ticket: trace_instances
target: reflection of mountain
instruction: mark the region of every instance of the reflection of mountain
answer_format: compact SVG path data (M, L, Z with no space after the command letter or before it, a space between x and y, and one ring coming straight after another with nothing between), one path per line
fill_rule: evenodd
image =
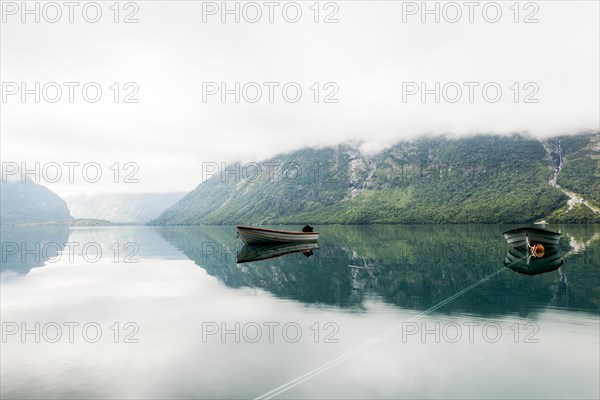
M320 303L342 307L361 308L366 296L374 295L400 307L423 310L449 297L482 278L502 268L507 249L499 226L321 226L320 231L319 250L310 258L295 254L280 258L239 265L235 265L235 257L241 246L233 227L200 227L160 228L161 235L208 272L230 287L255 287L264 289L278 296L308 303ZM534 276L526 276L507 272L497 276L445 306L439 311L481 314L527 314L529 309L536 309L541 305L567 306L566 299L557 298L556 294L561 282L560 274L555 272ZM600 247L597 242L583 254L573 255L561 270L569 279L569 291L568 306L597 312L599 308L596 283L600 275L597 260L600 254ZM590 226L575 227L582 235L593 236L594 228Z
M8 182L4 183L0 182L0 225L14 225L18 224L39 222L71 220L72 218L64 200L46 187L28 180L25 182Z
M570 256L574 254L579 254L584 252L596 241L600 240L600 232L596 232L591 238L582 240L578 238L571 234L567 236L571 250L564 256L566 257Z
M34 267L40 267L54 262L61 264L67 263L71 256L75 256L75 265L81 262L82 248L87 244L93 244L101 249L102 254L106 261L113 262L118 253L118 262L124 265L128 263L133 264L145 258L158 259L181 259L186 257L162 238L153 228L124 226L97 227L37 226L22 226L18 227L4 226L0 228L0 236L2 242L0 256L0 272L10 275L14 274L25 275ZM65 246L65 242L71 242L71 246ZM115 254L115 245L120 250ZM59 259L51 259L59 254Z
M58 252L62 250L69 237L69 227L2 227L0 229L2 244L0 250L0 273L7 273L11 271L18 274L27 274L32 268L42 266L50 258L57 256Z

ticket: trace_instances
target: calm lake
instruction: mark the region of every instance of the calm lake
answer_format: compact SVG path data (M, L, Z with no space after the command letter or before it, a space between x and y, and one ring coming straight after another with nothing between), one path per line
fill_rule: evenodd
M501 233L514 226L482 225L445 226L320 226L319 248L260 261L236 263L236 255L243 247L233 227L69 227L2 228L1 301L2 342L0 372L2 398L494 398L600 398L600 225L550 225L546 228L562 232L560 247L563 264L559 269L536 275L523 274L505 266L508 247Z

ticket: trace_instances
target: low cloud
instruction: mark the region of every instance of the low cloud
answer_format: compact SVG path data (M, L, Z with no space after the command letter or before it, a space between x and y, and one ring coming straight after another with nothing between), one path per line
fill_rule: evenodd
M266 19L253 23L246 21L250 14L240 14L240 22L221 22L221 11L207 13L206 2L159 3L143 2L135 15L139 23L114 23L109 9L95 25L79 19L72 23L25 22L10 14L2 27L1 62L3 89L0 155L5 162L95 162L103 166L106 179L113 164L137 163L137 184L110 181L59 183L49 186L61 194L108 192L153 192L191 190L199 183L202 162L256 161L301 147L356 142L367 152L376 152L396 142L428 134L444 134L456 137L481 133L511 134L519 131L539 138L599 129L599 27L597 2L539 2L534 9L519 2L519 15L501 1L501 19L492 23L482 12L486 2L474 10L472 24L468 19L468 9L460 2L461 19L456 22L447 3L428 3L433 11L438 4L439 23L435 22L436 13L424 15L419 2L335 2L336 8L320 8L319 22L307 3L301 3L302 19L291 24L275 12L273 24ZM33 90L39 81L39 103L31 93L22 102L22 92L10 95L15 88ZM86 101L98 86L103 93L97 102ZM56 95L55 81L63 92L60 101L50 102ZM73 103L64 82L74 82ZM330 14L338 23L322 23Z

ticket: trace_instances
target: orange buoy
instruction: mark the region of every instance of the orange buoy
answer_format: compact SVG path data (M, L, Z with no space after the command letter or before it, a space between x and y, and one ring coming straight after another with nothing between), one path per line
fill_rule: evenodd
M533 256L537 258L542 258L544 255L544 249L543 245L539 243L536 243L531 246L530 247L530 251Z

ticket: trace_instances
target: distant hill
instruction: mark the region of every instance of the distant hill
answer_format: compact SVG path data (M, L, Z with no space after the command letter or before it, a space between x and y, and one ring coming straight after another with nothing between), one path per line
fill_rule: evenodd
M113 223L136 223L143 224L159 216L161 213L181 199L186 194L183 192L174 192L172 193L135 193L131 194L123 193L103 193L86 196L71 196L65 198L73 217L78 218L107 220Z
M600 133L553 139L543 142L518 135L509 137L485 135L456 139L438 137L402 142L376 155L366 157L354 147L347 145L317 149L308 148L281 155L257 164L228 165L226 173L213 175L150 223L160 225L229 224L303 224L308 222L317 224L424 223L522 223L539 221L562 209L577 215L577 222L600 222L599 214L590 208L599 206L600 164L597 150ZM566 187L584 196L589 205L582 204L586 212L582 218L578 208L568 209ZM559 185L550 183L555 174Z
M37 184L30 180L23 182L0 182L0 225L12 225L32 223L53 222L72 220L69 210L65 201L56 194L44 186Z

